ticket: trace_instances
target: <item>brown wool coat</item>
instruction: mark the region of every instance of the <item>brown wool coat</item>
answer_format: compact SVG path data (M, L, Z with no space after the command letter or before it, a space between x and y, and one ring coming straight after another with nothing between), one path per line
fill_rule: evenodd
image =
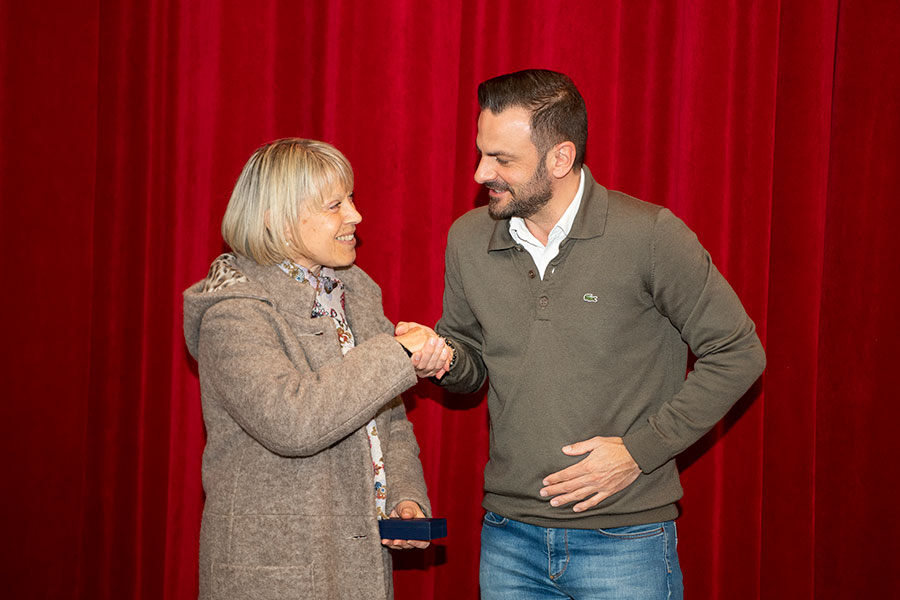
M200 599L288 599L392 598L391 555L380 543L375 514L371 456L364 426L375 414L385 459L389 510L403 499L414 500L431 516L416 441L398 394L416 383L415 372L403 348L393 339L391 323L383 316L380 288L356 266L337 272L346 287L346 313L358 345L343 357L332 320L310 317L315 298L311 287L291 280L275 266L263 267L242 257L222 255L210 270L215 290L203 292L205 279L185 291L184 315L185 335L190 352L198 361L204 419L207 433L202 473L206 497L200 538Z

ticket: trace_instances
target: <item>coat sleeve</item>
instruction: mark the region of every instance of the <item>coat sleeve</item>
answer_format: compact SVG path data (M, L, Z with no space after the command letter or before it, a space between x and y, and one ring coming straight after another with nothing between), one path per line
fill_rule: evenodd
M445 280L442 317L434 327L437 333L454 341L457 354L456 363L451 371L435 382L449 390L456 393L470 393L480 389L487 376L487 370L482 357L483 338L480 324L472 311L466 298L459 267L458 238L455 234L456 224L449 233L447 248L445 254Z
M760 375L765 365L765 354L752 322L734 291L716 268L693 232L667 209L658 211L652 240L649 288L657 309L677 328L697 359L683 385L644 425L625 436L624 443L644 473L653 471L695 442L712 427L747 390Z
M403 348L387 332L374 335L351 350L341 359L330 362L314 371L299 360L292 361L285 349L291 342L282 338L294 336L273 307L256 299L235 298L219 302L205 313L201 327L199 354L202 381L211 386L224 409L246 432L271 451L284 456L307 456L317 453L361 428L385 405L416 382L415 372ZM327 342L324 337L313 335L307 341L311 344ZM303 347L294 339L294 348Z
M401 398L397 397L390 405L390 433L384 457L388 491L387 508L389 513L400 501L411 500L421 505L426 517L432 516L431 509L419 455L419 449L412 424L408 419Z

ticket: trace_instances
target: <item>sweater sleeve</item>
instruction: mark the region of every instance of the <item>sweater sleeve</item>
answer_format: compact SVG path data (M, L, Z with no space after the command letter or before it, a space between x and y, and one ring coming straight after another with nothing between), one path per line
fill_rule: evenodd
M460 275L458 245L458 240L453 227L450 232L445 257L445 280L442 316L434 328L439 335L452 339L455 344L457 356L453 369L439 380L435 380L438 384L455 393L470 393L479 389L487 377L487 370L482 358L483 341L481 327L469 305Z
M315 454L356 431L375 415L378 410L416 382L415 374L407 355L388 333L379 333L349 351L343 358L328 363L315 370L291 360L285 349L284 336L292 335L286 326L278 327L279 314L269 305L256 299L236 298L217 303L204 314L200 338L201 380L213 388L216 397L227 412L246 432L271 451L284 456L306 456ZM331 341L320 332L312 332L296 346L314 353L316 345Z
M715 425L761 374L765 365L765 355L754 325L734 291L713 264L711 258L688 227L668 210L662 208L657 215L652 240L649 289L656 307L677 328L697 359L683 385L644 425L625 436L624 443L644 473L651 472L690 446Z

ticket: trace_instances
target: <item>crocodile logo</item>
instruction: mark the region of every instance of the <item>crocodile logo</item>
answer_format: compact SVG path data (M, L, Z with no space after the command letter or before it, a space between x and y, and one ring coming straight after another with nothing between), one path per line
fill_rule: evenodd
M595 295L591 293L585 293L582 299L586 302L597 303L599 298Z

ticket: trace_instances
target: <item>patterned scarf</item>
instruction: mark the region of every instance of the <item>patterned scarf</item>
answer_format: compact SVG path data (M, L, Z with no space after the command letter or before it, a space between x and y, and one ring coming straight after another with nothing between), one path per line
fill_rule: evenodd
M316 292L316 299L312 314L312 318L330 317L334 323L343 355L355 346L355 340L346 318L344 284L335 277L334 269L323 267L318 275L313 274L306 268L287 260L278 266L294 280L312 286ZM369 442L374 474L374 489L377 519L386 519L386 498L387 490L383 454L375 419L374 418L365 426Z

